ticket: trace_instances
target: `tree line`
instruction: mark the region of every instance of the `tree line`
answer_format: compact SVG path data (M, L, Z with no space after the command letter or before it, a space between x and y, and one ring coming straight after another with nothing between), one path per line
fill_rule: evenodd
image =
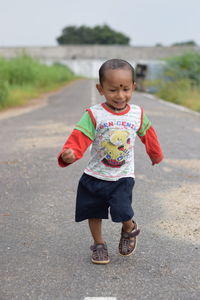
M114 30L109 27L108 25L98 26L92 28L84 25L79 27L75 26L69 26L64 28L60 37L57 38L57 40L58 44L62 45L71 44L90 44L115 45L129 45L130 39L129 37L120 32Z
M78 27L79 26L68 26L63 29L61 35L56 39L59 45L70 45L68 44L77 45L83 44L90 45L98 44L103 45L130 45L130 38L126 35L121 32L114 30L110 27L105 24L101 26L99 25L92 27L87 26L83 25ZM178 42L171 45L174 46L197 46L197 45L194 40L190 40L188 41ZM162 44L158 43L154 46L163 46Z

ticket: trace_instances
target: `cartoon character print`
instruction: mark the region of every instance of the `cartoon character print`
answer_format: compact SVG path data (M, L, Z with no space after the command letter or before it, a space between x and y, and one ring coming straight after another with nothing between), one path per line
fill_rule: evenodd
M123 130L112 130L109 135L109 139L101 142L101 147L103 148L104 152L104 157L102 161L103 164L110 167L114 168L118 168L125 164L127 156L129 155L130 135L131 134L127 131Z

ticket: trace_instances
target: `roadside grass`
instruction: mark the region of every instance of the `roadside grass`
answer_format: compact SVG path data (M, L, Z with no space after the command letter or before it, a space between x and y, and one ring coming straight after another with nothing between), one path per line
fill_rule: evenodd
M61 83L53 84L46 86L40 87L40 88L32 86L24 86L20 87L14 86L16 87L11 87L9 91L9 95L6 99L6 101L4 105L3 100L0 105L0 110L2 110L8 108L20 106L27 104L28 101L34 99L38 98L44 94L45 93L59 89L65 86L70 82L68 81Z
M181 104L189 108L198 112L200 112L200 89L197 90L193 89L195 90L191 90L191 92L187 95L186 96L184 100L183 99L183 104Z
M144 82L146 90L148 91L148 89L154 87L155 91L154 94L158 97L166 101L170 102L187 107L188 108L195 111L200 112L200 88L192 86L189 81L184 79L185 80L181 80L172 82L168 82L160 80L154 81L148 81Z
M184 94L181 90L181 93L178 94L180 95L182 94L181 98L178 98L178 97L175 99L169 98L166 96L162 94L162 91L155 94L158 96L158 97L170 102L187 107L188 108L195 111L200 112L200 90L192 90L191 88L190 92L185 92Z
M185 80L174 81L176 82L170 82L163 84L163 86L155 93L158 97L170 102L172 102L176 104L184 106L195 111L200 112L200 88L196 87L194 87L191 85L189 80L183 79Z
M166 59L166 65L163 71L163 75L159 79L151 81L145 81L144 84L147 91L153 89L155 95L167 101L182 105L186 107L195 111L200 112L200 53L196 52L189 52L180 56L176 56Z
M77 79L77 78L69 68L63 65L57 63L51 66L45 65L36 60L35 60L28 56L24 55L10 60L7 60L0 58L0 111L6 108L20 106L25 104L28 100L36 98L40 96L44 93L57 89L65 85L71 81Z

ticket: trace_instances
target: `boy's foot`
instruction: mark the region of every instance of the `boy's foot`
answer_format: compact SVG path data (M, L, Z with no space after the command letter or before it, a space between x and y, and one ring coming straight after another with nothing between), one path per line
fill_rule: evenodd
M119 253L124 256L128 256L132 254L136 248L136 244L137 242L136 238L140 231L136 222L134 221L133 220L134 227L132 231L130 232L124 232L122 227L121 234L121 236L119 244Z
M105 242L104 244L95 244L90 247L90 248L93 252L91 259L91 261L95 264L108 264L110 261L108 254L107 246Z

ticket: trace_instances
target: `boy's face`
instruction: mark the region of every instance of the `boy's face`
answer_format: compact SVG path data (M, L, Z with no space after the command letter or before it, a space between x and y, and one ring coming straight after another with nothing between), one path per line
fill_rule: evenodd
M126 107L126 105L130 100L132 96L132 94L135 88L135 83L133 83L132 74L132 72L128 69L110 69L105 72L105 74L104 79L102 84L97 84L96 86L100 94L104 96L107 104L115 109L119 109L120 110Z

